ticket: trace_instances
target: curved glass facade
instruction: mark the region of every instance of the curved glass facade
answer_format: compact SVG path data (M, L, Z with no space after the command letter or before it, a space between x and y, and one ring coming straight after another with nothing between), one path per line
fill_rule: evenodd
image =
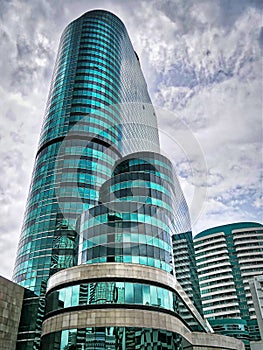
M129 138L138 132L140 121L144 119L142 142L137 143L136 150L153 148L159 150L157 122L137 56L134 51L123 23L114 15L105 11L95 10L87 13L68 25L62 35L54 71L32 179L14 273L14 281L40 294L41 282L58 270L73 266L77 247L75 227L76 219L83 211L99 203L99 190L103 182L111 177L115 162L128 148Z
M122 327L109 327L105 328L99 327L94 328L70 329L54 333L44 337L43 342L43 350L53 350L76 349L102 350L103 349L113 350L117 349L122 350L132 350L136 349L145 350L149 349L156 350L179 350L189 349L190 344L178 334L169 331L146 328ZM52 347L52 344L56 344L56 347Z
M173 168L171 162L162 155L151 152L138 152L129 155L116 162L113 172L112 177L101 186L99 200L100 204L83 213L78 227L79 237L79 263L116 262L132 262L159 268L174 274L171 236L175 231L174 221L178 220L177 212L182 209L178 207L177 193L181 194L181 189L174 186L173 177ZM185 201L181 201L181 206L185 205Z
M207 331L208 327L203 324L201 318L185 295L181 296L171 288L144 281L137 276L132 280L106 280L83 282L78 280L46 293L47 280L56 279L60 270L73 271L80 265L100 263L133 264L172 278L172 284L176 283L173 258L172 235L190 230L190 221L186 203L171 162L160 153L157 120L141 70L139 61L123 24L116 16L106 11L96 10L86 13L68 25L62 35L54 71L38 148L14 273L14 280L27 289L17 348L24 350L39 349L41 329L45 329L42 343L43 349L132 349L137 348L180 349L181 337L174 332L162 331L160 327L162 317L168 316L184 330ZM160 329L126 327L123 320L123 327L98 328L85 324L86 328L78 327L57 332L51 327L52 315L60 317L69 312L73 320L72 312L88 310L94 306L94 313L111 305L113 313L128 306L136 311L147 310L155 315ZM178 304L183 302L185 315L180 315ZM187 313L187 323L183 319Z
M180 318L184 323L187 319L186 325L193 331L205 332L205 325L199 323L197 319L193 316L187 304L178 293L166 287L148 283L139 280L135 282L127 278L126 281L121 280L117 281L106 281L79 283L66 286L61 286L47 293L46 317L51 317L62 312L86 309L88 308L96 310L100 306L113 308L119 306L125 308L129 307L141 309L165 312L166 311L175 316ZM184 308L182 310L182 304Z

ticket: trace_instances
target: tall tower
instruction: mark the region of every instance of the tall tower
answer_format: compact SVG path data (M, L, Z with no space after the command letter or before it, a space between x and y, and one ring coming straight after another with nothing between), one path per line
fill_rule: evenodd
M252 279L256 276L262 276L263 266L263 227L260 223L246 222L242 222L211 228L199 233L194 239L196 259L201 292L201 297L205 319L207 318L216 332L242 339L246 345L246 349L250 349L250 341L260 341L260 334L254 305L249 284Z
M208 333L212 330L202 318L175 278L171 236L176 233L190 231L190 224L187 206L170 160L160 154L157 121L137 55L134 51L123 23L114 14L100 10L95 10L86 13L68 25L62 36L54 72L38 149L13 279L27 290L18 338L18 350L39 349L41 336L41 350L88 349L183 349L194 344L198 346L215 342ZM240 344L226 339L227 349L237 349ZM179 304L183 306L187 321L180 314ZM203 337L199 338L194 331L203 332Z
M100 186L111 177L115 162L127 152L144 150L159 151L159 143L157 122L137 56L134 51L123 23L114 15L104 11L91 11L69 24L62 36L53 76L36 158L14 273L14 281L40 294L41 283L53 273L63 268L74 266L76 235L75 229L76 220L83 211L98 204Z

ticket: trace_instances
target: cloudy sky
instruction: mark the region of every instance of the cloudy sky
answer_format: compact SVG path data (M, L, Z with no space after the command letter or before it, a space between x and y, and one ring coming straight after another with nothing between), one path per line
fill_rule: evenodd
M113 12L121 18L126 25L135 49L139 56L152 100L159 114L159 123L164 151L169 153L173 160L193 218L193 234L210 227L238 221L262 221L262 181L260 177L262 155L261 151L262 139L262 86L261 52L263 45L262 0L128 0L97 1L47 0L0 0L0 97L0 114L1 118L0 143L1 170L0 175L1 204L0 221L0 254L1 258L0 275L11 277L35 155L53 68L60 36L65 26L72 20L91 9L102 8Z

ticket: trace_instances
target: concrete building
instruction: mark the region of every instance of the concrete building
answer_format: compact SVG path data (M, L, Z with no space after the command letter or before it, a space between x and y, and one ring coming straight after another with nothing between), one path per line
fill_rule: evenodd
M236 223L212 228L199 233L194 239L194 243L198 275L200 285L201 297L204 315L217 333L236 337L244 342L247 348L250 348L250 341L260 341L260 334L256 314L249 284L251 278L262 274L263 264L263 226L259 223L245 222L243 223Z
M263 275L259 275L250 280L249 283L254 307L255 309L255 313L256 315L259 328L260 335L261 337L261 341L257 342L251 342L251 349L254 350L258 350L263 349Z
M1 350L16 350L16 342L18 331L19 323L21 315L24 293L24 288L0 276L0 338Z

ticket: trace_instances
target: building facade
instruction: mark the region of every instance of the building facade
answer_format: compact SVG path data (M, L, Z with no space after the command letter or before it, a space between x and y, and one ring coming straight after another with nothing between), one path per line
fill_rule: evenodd
M96 10L86 13L68 25L63 33L60 44L38 148L14 273L14 281L26 289L16 349L26 350L37 349L49 350L84 349L192 349L239 349L242 343L226 337L213 337L210 329L176 279L173 258L172 235L191 230L187 206L170 160L160 154L157 121L137 55L134 51L124 25L115 15L106 11Z
M262 274L263 266L263 225L251 222L245 222L221 226L206 230L198 234L194 239L194 243L203 310L205 318L208 319L214 330L218 333L236 337L243 340L249 350L250 341L260 341L260 335L253 301L249 284L250 280L257 276Z
M192 233L191 231L172 235L174 262L176 274L176 278L195 306L201 315L203 315L200 290L197 269L195 255Z
M258 275L249 281L249 282L251 293L252 298L258 325L261 338L261 341L258 341L251 343L251 349L254 350L260 350L263 346L263 273L260 275Z
M24 288L0 276L0 342L2 350L14 350L16 347L16 342L19 324L23 302L24 292Z

